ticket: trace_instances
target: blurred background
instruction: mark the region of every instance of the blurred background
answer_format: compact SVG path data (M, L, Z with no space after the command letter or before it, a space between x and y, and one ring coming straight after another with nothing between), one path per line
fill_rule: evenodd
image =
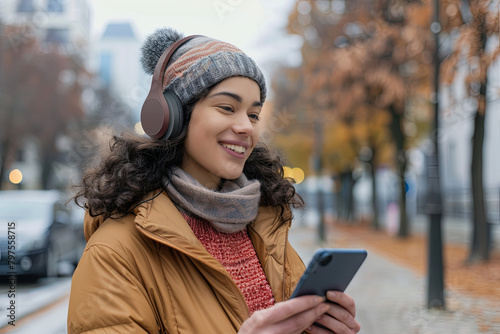
M15 329L2 314L0 332L65 333L66 310L71 275L85 244L82 231L83 210L74 205L64 205L81 177L91 147L108 140L109 133L130 129L144 135L138 118L152 79L141 70L140 47L148 34L167 25L187 34L203 34L232 43L254 58L264 72L271 91L265 105L263 140L286 158L285 175L293 179L307 206L295 212L295 225L290 234L298 251L307 259L311 250L321 246L367 248L374 253L364 275L362 271L354 286L378 285L380 297L360 288L359 306L364 333L474 333L500 333L500 172L500 0L282 0L276 1L210 0L126 2L113 0L2 0L0 7L0 224L0 254L7 254L8 220L18 220L19 242L17 296L18 310ZM398 296L389 296L394 282L386 277L402 277ZM0 305L8 305L9 282L1 286ZM372 310L375 298L387 298L387 306ZM7 275L7 257L0 256L0 274Z

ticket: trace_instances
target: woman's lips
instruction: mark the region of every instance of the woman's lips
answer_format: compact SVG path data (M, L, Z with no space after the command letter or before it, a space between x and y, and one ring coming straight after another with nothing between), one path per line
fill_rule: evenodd
M242 146L237 145L233 145L225 143L220 143L221 147L228 153L234 157L241 159L245 158L245 156L246 148Z

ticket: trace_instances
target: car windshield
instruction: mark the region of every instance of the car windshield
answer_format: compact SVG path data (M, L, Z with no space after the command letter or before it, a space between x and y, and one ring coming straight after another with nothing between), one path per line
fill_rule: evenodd
M46 203L38 201L18 200L10 200L0 199L0 217L10 219L20 220L27 221L45 219L51 219L52 215L51 207L50 203Z

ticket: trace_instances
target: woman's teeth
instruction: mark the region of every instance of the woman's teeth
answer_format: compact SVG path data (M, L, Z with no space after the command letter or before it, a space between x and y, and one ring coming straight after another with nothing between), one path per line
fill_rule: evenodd
M238 153L245 153L246 149L243 146L235 145L222 144L222 146L230 149Z

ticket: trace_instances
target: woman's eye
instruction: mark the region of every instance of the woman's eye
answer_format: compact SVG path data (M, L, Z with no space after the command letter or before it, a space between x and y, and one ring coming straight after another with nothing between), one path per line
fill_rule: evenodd
M234 112L234 109L232 107L228 106L219 106L219 108L225 111L230 112Z
M258 114L249 114L249 117L253 119L258 121L260 118Z

